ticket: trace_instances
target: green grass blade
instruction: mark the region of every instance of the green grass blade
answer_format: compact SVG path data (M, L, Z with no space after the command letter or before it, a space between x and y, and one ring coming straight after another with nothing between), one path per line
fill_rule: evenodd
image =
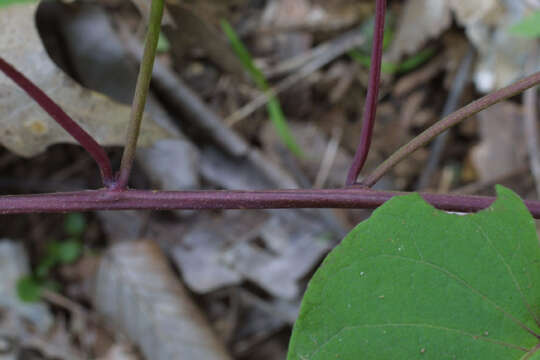
M222 20L221 23L222 28L230 43L235 53L254 81L258 87L262 90L268 90L269 86L262 72L256 66L249 52L240 39L238 35L231 25L225 20Z
M226 20L222 20L221 23L222 28L230 43L233 50L241 62L256 85L263 91L269 91L270 87L262 72L255 64L249 52L240 39L237 33ZM278 134L282 141L292 153L299 157L303 156L302 152L290 130L287 121L277 97L272 96L268 102L267 106L267 110L270 118L275 127Z
M398 64L386 62L383 61L381 65L381 72L388 74L398 74L405 73L411 71L415 69L429 60L435 54L435 50L432 48L427 48L412 56L402 62ZM369 55L364 54L356 49L349 51L349 56L360 64L367 67L371 66L371 60Z
M276 97L272 97L269 101L267 105L267 110L269 115L272 120L278 134L287 147L298 157L304 156L301 150L295 141L293 136L289 130L287 123L280 104Z
M361 52L355 49L350 51L349 52L349 56L354 60L365 67L369 67L371 64L371 59L369 55L361 53ZM381 66L381 72L388 74L395 74L399 67L397 64L382 61Z
M397 73L403 73L408 72L415 69L421 65L425 63L435 55L435 48L427 48L410 57L398 65Z
M373 41L373 34L374 30L375 16L373 16L362 25L361 32L363 37L368 40L359 48L364 52L371 52L371 49ZM392 42L394 38L394 18L389 11L385 22L385 26L383 36L383 51L387 49Z

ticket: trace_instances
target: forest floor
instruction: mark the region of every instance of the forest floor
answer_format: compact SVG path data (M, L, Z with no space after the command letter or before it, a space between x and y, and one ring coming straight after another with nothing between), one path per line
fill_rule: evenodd
M113 212L0 216L0 359L225 359L264 360L285 359L291 330L308 280L324 257L350 229L370 215L370 210L325 210ZM146 120L148 146L139 152L130 187L173 190L196 189L342 188L359 139L368 74L374 7L374 0L202 0L167 3ZM540 68L537 40L508 34L508 28L539 8L533 1L515 0L515 8L497 5L474 8L438 0L389 1L381 87L372 147L362 176L367 174L402 145L451 111ZM149 1L98 0L91 2L18 2L0 7L0 27L12 31L0 32L0 53L62 104L74 119L83 122L102 136L115 167L119 166L123 134L117 131L133 94ZM375 186L379 189L493 195L495 183L504 184L526 199L537 199L540 181L531 170L536 159L538 95L521 95L485 110L436 140L440 151L428 146L413 153ZM6 130L14 128L0 119L0 193L21 194L99 188L98 170L83 149L69 143L38 110L28 111L30 100L0 74L0 115L17 123L16 136L44 122L54 137L36 136L31 149L12 143ZM258 71L246 67L246 57L240 59L223 29L224 19L234 28ZM266 87L276 89L277 97L265 96ZM292 134L288 139L282 136L285 127Z

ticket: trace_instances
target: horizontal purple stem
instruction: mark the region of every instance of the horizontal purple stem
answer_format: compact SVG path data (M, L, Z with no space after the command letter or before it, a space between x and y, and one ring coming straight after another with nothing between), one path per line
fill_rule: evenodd
M351 208L372 209L378 207L394 196L407 194L406 193L382 191L352 187L343 189L307 190L228 191L224 190L192 191L167 191L133 190L117 191L104 189L73 192L30 195L16 195L0 196L0 214L36 213L41 212L60 212L137 209L158 210L189 209L193 210L212 209L267 209L308 208ZM435 207L446 211L473 212L486 208L494 201L493 197L449 195L422 193L420 195L429 203ZM540 201L524 201L534 218L540 218Z
M94 158L98 165L105 185L108 186L113 184L113 177L110 161L104 149L83 129L65 113L61 107L57 104L44 92L0 56L0 70L5 73L8 77L24 90L29 96L61 126Z

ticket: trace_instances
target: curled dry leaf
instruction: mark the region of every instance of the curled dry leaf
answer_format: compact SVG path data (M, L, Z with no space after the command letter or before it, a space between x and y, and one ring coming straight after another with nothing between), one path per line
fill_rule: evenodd
M342 30L355 24L373 13L374 1L340 0L280 0L278 1L268 2L262 17L262 26L269 28L275 27L294 28L301 28L310 29L316 31L331 31Z
M466 35L479 54L474 77L478 91L487 92L505 86L520 77L525 76L525 69L524 65L528 57L534 57L533 51L537 39L520 37L513 34L509 30L511 26L521 21L539 6L533 2L526 0L501 1L493 0L409 0L405 6L389 55L392 60L396 60L405 54L414 54L429 40L438 36L444 31L450 27L453 14L458 23L465 28ZM536 68L540 67L540 58L536 57Z
M125 242L113 247L103 258L98 271L94 300L97 309L128 335L130 339L140 347L146 358L155 360L184 359L224 360L229 358L223 346L212 332L209 325L178 280L157 245L150 241L140 241L138 242Z
M479 91L486 93L507 85L517 79L526 75L525 65L528 59L536 59L533 63L535 69L540 69L540 58L533 53L537 40L533 38L526 38L517 36L511 33L510 29L512 25L520 22L538 6L527 0L500 1L492 0L472 1L462 0L451 0L449 5L455 14L458 22L465 27L467 36L479 53L477 66L475 70L474 81Z
M390 51L390 58L395 61L405 54L413 54L430 39L436 37L451 25L451 14L446 0L410 0L406 4L400 17L398 28Z
M180 268L184 282L191 290L200 294L205 294L223 287L240 284L245 278L233 266L229 266L223 261L228 248L238 243L245 243L254 239L258 236L262 225L267 220L268 216L265 212L257 211L250 212L228 213L219 218L203 217L197 220L178 244L172 248L172 257L176 264Z
M316 264L329 249L331 235L325 231L319 221L298 211L291 211L281 215L274 213L269 218L266 212L250 212L231 213L216 221L205 219L194 225L183 238L181 243L173 248L173 258L181 270L183 278L191 290L200 293L207 293L221 287L233 285L247 280L263 289L276 298L294 301L300 294L300 281Z
M0 27L2 31L0 38L0 51L3 57L29 78L54 100L102 145L120 145L124 143L130 108L117 103L100 94L83 88L61 71L50 59L42 43L34 23L36 4L6 6L0 12ZM33 156L45 150L49 145L62 142L74 142L71 136L64 130L6 76L0 73L0 143L16 154L24 156ZM143 121L139 145L147 146L159 139L168 137L168 132L146 117Z

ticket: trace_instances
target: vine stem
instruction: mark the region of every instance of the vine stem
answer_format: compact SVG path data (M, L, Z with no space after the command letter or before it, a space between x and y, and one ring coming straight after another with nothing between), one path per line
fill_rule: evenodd
M364 165L370 148L376 112L378 98L381 69L383 41L384 35L384 27L386 8L386 0L376 0L376 12L372 46L371 63L369 76L368 87L364 108L360 143L356 152L346 180L346 185L351 185L355 183L359 173Z
M540 72L537 72L511 85L491 93L473 102L445 117L427 129L398 150L382 163L368 176L360 184L367 187L372 186L392 168L410 154L428 143L444 131L477 113L499 102L514 96L528 89L540 84Z
M108 210L165 210L188 209L192 210L215 209L279 209L302 208L355 208L374 209L395 196L408 194L403 192L378 191L369 189L352 187L339 189L312 189L245 191L212 190L204 191L168 191L134 190L117 191L109 189L91 190L76 192L29 195L16 195L0 196L0 214L18 214L22 213L87 211ZM488 207L496 198L489 197L420 193L420 195L429 203L435 207L447 211L474 212ZM525 200L525 204L535 218L540 218L540 201Z
M145 41L145 46L143 56L140 67L130 116L130 120L127 132L126 142L121 162L118 180L115 185L115 189L120 190L126 189L130 175L135 155L140 128L147 96L149 89L158 40L161 26L161 21L164 8L164 0L152 0L148 29Z
M14 82L23 90L67 132L85 149L96 162L100 170L103 183L106 187L111 186L114 180L110 161L104 149L81 127L57 104L41 89L15 68L0 56L0 70Z

